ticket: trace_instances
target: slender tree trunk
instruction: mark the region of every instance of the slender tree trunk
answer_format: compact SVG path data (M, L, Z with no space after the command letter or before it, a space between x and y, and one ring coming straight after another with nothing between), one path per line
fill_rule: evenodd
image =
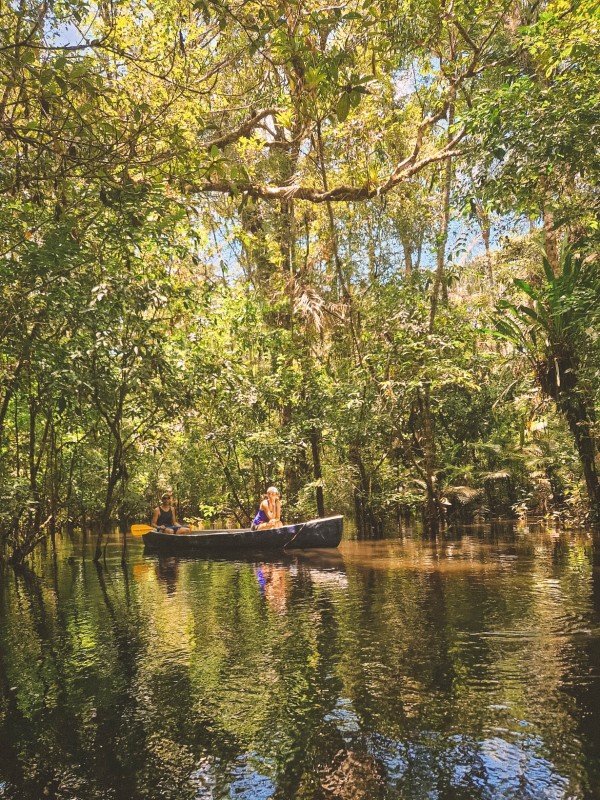
M50 437L49 460L50 488L49 496L50 508L50 516L49 531L53 547L55 547L57 509L59 502L59 494L60 476L58 476L56 450L56 430L53 421L50 421Z
M414 269L412 251L412 242L409 236L405 235L401 235L401 241L403 249L404 254L405 270L405 277L409 278Z
M73 493L73 480L75 465L76 449L74 446L70 452L69 471L66 488L66 495L64 505L67 520L70 525L73 519L72 497Z
M420 411L423 426L424 444L424 458L426 493L426 499L424 519L427 532L435 536L439 529L440 520L439 515L439 501L436 477L436 449L434 424L430 401L430 389L427 384L419 398Z
M485 249L485 266L488 279L491 286L495 283L491 258L491 249L490 245L491 235L491 227L489 215L480 201L475 200L475 215L479 224Z
M436 259L436 270L432 292L429 331L433 331L440 292L442 297L442 302L447 303L447 282L445 274L445 263L450 213L450 200L453 164L451 158L447 158L443 168L442 195L442 212L438 240ZM454 121L454 105L451 104L448 111L448 139L451 139L450 129Z
M440 525L439 510L439 500L436 482L436 453L435 430L430 401L430 386L426 385L423 394L419 396L419 401L424 439L424 453L426 489L425 522L426 528L432 535L436 535ZM452 160L448 157L444 166L442 189L442 214L438 239L436 271L431 299L429 333L433 334L440 292L444 303L447 303L447 284L445 276L445 264L450 212L450 199L452 179ZM454 121L454 105L451 104L448 111L448 139L452 138L450 129Z
M18 405L17 397L15 397L14 409L15 409L14 415L15 441L15 455L16 477L19 478L20 476L20 453L19 430Z
M9 407L10 402L14 395L18 384L18 380L21 372L28 360L33 342L42 324L37 320L34 324L24 344L23 349L13 373L12 378L6 387L4 387L4 396L0 408L0 445L3 435L5 418Z
M320 455L320 435L318 431L312 430L310 437L313 462L314 476L316 484L316 497L318 516L325 517L323 490L322 483L322 473Z
M107 485L103 510L100 518L99 531L97 536L94 560L96 563L100 560L102 553L102 543L104 534L108 533L109 529L115 489L122 474L123 465L122 462L122 448L119 441L109 462L110 468L107 480Z
M559 260L559 250L557 240L557 232L555 228L555 222L553 213L544 208L543 213L544 239L544 245L548 261L555 275L557 275L560 269Z
M359 477L359 481L354 490L354 499L356 522L358 528L363 529L369 528L369 532L377 534L381 526L379 521L373 511L371 504L372 486L360 453L360 444L355 442L350 448L349 455L351 463L356 467Z

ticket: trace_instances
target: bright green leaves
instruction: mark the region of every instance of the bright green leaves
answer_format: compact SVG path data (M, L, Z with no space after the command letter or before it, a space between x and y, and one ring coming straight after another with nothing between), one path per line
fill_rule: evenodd
M363 96L368 93L367 84L374 79L372 75L361 76L351 75L348 82L338 100L336 110L338 121L343 122L345 121L351 108L357 108Z
M489 69L488 91L472 104L467 116L477 147L480 173L485 168L487 194L496 198L497 207L516 209L535 215L541 206L552 209L557 223L568 223L593 232L594 215L587 210L597 192L599 168L593 130L600 111L600 33L596 3L588 1L568 5L559 0L553 0L544 5L538 16L524 17L519 28L499 43L503 50L509 49L514 55L506 58L501 70Z
M561 254L559 273L555 275L547 258L542 257L545 281L539 288L522 279L513 279L513 285L530 299L531 305L516 304L505 299L498 300L493 320L496 330L501 336L516 345L534 361L549 357L567 347L585 352L589 325L593 309L600 301L600 292L597 271L592 260L584 269L581 257L575 257L570 249L565 247Z
M350 96L348 92L343 92L338 101L336 110L339 122L344 122L348 115L350 108Z

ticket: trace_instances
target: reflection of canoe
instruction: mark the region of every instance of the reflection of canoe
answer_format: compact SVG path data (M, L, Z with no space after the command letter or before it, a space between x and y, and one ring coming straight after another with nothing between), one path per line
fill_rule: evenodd
M226 530L210 530L194 532L184 535L169 534L153 530L142 536L147 549L173 552L208 552L251 550L255 551L314 548L336 548L341 540L343 524L342 515L284 526L278 528L255 531L248 529Z
M285 554L285 559L291 558L294 560L290 562L309 569L345 571L345 565L342 553L337 549L318 550L306 549L296 551L291 547ZM282 563L286 563L284 559Z

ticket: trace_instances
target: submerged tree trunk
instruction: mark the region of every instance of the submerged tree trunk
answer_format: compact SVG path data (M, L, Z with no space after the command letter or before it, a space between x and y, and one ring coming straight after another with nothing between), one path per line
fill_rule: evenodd
M435 536L439 530L440 521L439 514L439 500L437 488L436 469L436 454L435 431L430 400L430 389L427 384L419 398L419 402L424 436L424 457L426 492L426 500L424 514L425 527L428 533Z
M356 442L350 446L349 454L350 462L356 469L359 479L354 488L354 497L355 517L357 528L364 531L368 529L370 533L377 535L381 529L381 524L376 514L374 513L371 502L372 492L372 484L361 456L360 444Z
M325 517L323 490L322 483L322 472L320 456L320 435L318 431L314 430L310 434L311 447L313 462L314 477L316 485L316 498L318 517Z
M595 421L595 415L591 406L589 406L579 397L567 396L561 398L557 405L566 418L575 441L576 448L582 465L590 507L593 516L596 520L600 520L600 485L596 465L596 443L592 432Z
M582 467L591 511L594 518L600 521L600 486L596 464L597 445L594 434L596 420L593 402L587 399L578 384L578 366L576 357L569 350L558 354L554 354L538 367L538 375L543 391L554 400L559 410L565 418L571 431Z

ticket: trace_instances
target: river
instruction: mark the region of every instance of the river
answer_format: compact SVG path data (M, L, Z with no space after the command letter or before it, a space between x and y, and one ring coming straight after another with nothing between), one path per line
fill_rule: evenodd
M292 554L268 561L192 560L144 555L141 540L129 541L126 566L122 566L119 538L114 536L98 569L92 561L93 543L61 538L55 551L38 552L33 571L3 573L0 595L0 799L130 800L162 798L177 800L330 800L412 800L578 799L600 798L600 543L590 533L545 530L537 527L481 527L457 529L432 542L409 532L379 541L344 540L339 551Z

